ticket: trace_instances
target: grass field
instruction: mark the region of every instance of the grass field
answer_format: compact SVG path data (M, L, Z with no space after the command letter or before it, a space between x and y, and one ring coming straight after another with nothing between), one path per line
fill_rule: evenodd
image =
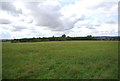
M3 74L3 79L49 79L95 79L117 79L118 77L118 42L116 41L58 41L54 42L48 42L20 43L3 43L3 51L2 56L3 64L2 68Z

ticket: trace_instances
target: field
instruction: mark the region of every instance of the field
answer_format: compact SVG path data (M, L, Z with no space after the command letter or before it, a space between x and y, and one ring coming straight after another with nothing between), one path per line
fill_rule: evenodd
M3 43L3 47L2 52L3 50L2 56L3 64L2 68L3 74L3 79L117 79L118 77L118 42L116 41L57 41L53 42L43 42L23 43Z

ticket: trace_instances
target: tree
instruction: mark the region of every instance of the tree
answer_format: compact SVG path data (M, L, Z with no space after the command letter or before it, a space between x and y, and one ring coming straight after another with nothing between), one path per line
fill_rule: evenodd
M93 36L92 38L92 35L87 35L87 39L90 40L92 40Z
M61 36L64 38L67 36L64 34Z
M93 36L91 35L87 35L88 38L91 38Z

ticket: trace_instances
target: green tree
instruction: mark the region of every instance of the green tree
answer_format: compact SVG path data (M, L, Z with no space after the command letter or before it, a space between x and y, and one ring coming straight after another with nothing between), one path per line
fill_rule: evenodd
M67 36L64 34L61 36L65 38Z

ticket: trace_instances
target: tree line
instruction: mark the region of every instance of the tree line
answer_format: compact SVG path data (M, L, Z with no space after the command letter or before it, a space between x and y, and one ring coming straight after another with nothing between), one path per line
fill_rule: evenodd
M49 41L66 41L79 40L119 40L120 38L118 37L103 37L105 36L101 37L93 37L92 35L88 35L85 37L72 37L66 36L64 33L62 36L58 37L53 37L55 36L51 37L44 37L40 38L42 37L34 38L27 38L17 39L9 40L13 43L18 42L36 42Z

